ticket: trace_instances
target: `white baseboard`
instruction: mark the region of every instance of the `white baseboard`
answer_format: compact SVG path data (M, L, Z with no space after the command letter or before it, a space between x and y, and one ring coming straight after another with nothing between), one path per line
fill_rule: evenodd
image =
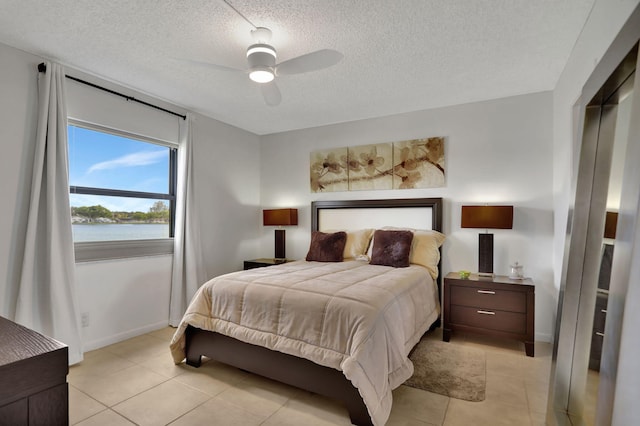
M94 350L135 337L161 329L169 326L168 321L162 321L133 329L110 336L94 340L83 342L84 352Z
M535 341L547 342L548 343L553 343L552 340L552 335L548 333L535 333Z

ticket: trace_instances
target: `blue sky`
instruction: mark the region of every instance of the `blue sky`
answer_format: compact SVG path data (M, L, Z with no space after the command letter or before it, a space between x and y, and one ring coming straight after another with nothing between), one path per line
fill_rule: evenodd
M68 126L69 150L69 175L70 185L114 189L161 193L168 193L169 148L153 144L73 126ZM151 200L113 197L91 196L71 194L71 205L75 207L99 204L113 211L147 211L156 200Z

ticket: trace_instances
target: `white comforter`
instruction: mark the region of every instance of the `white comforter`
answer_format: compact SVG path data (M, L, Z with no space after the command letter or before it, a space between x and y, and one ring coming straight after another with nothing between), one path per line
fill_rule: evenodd
M361 261L330 263L297 261L280 265L232 273L214 278L201 287L191 302L170 344L174 362L179 363L185 359L184 331L188 325L220 333L242 341L308 359L318 364L340 370L359 391L375 425L383 425L388 419L392 403L391 391L413 375L413 368L408 353L439 315L439 305L436 285L426 269L418 265L402 268L370 265Z

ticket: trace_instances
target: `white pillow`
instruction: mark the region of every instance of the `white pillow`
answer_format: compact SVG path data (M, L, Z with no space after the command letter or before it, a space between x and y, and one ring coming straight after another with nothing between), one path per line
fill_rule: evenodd
M438 264L440 260L440 254L439 247L442 245L446 238L444 235L437 231L431 230L415 230L410 256L410 263L418 264L423 266L428 269L434 280L438 277Z
M362 255L366 255L374 230L372 229L362 229L360 230L337 230L346 232L347 236L343 256L344 259L355 259ZM337 232L335 229L330 231L323 231L326 232Z

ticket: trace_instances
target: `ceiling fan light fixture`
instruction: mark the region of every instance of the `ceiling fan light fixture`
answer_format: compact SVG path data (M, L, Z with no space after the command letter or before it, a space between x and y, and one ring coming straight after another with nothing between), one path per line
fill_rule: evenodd
M259 83L267 83L272 81L275 77L273 72L271 68L258 66L259 67L252 68L249 73L249 78L253 81Z
M276 50L271 45L259 43L260 44L254 44L250 46L247 50L247 58L251 57L252 55L260 53L264 53L272 56L275 62L276 56Z

